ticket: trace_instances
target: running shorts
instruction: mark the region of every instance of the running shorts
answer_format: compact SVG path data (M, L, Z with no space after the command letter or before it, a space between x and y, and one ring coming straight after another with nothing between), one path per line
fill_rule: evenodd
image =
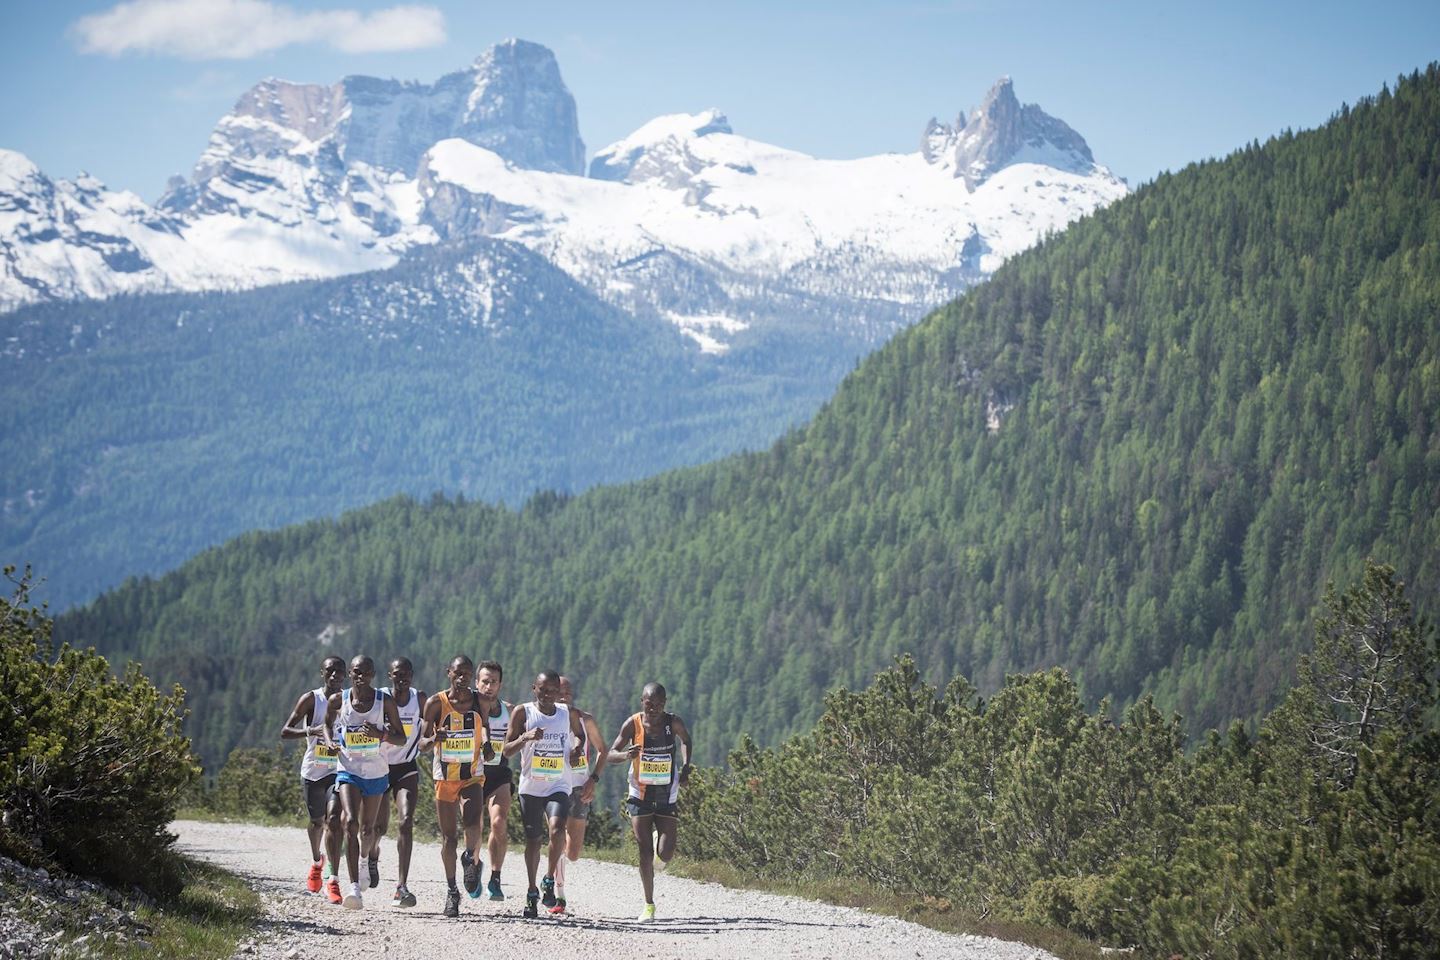
M593 800L589 803L581 802L580 797L582 788L576 788L571 791L571 797L569 813L569 819L588 820L593 804Z
M383 795L389 787L389 776L385 775L373 778L363 778L347 771L341 771L337 774L336 783L337 788L346 785L352 785L358 788L364 797Z
M569 791L559 791L544 797L531 796L523 793L519 796L524 833L527 839L543 838L548 833L548 820L555 818L566 819L569 813L571 797Z
M435 797L438 802L457 803L463 795L466 799L477 799L483 797L483 785L485 781L485 777L478 777L465 780L440 780L434 781L435 789Z
M420 771L416 761L412 760L401 764L390 764L388 778L391 788L403 785L403 781L407 778L418 776ZM408 785L414 790L416 784Z
M633 817L644 816L659 816L678 819L678 813L677 804L672 803L652 802L630 797L625 801L625 809L628 815Z
M313 823L325 819L331 801L336 795L335 790L336 774L332 773L314 780L302 780L304 786L305 802L309 818Z
M485 783L484 796L487 803L492 794L504 787L508 789L513 782L513 769L507 764L485 766Z

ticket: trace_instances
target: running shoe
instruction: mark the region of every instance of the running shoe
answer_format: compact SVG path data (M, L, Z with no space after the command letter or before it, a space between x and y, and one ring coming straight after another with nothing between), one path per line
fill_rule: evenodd
M380 880L380 875L377 856L368 860L368 871L369 887L373 889L379 886Z
M482 863L474 857L467 848L461 855L461 863L463 867L463 880L465 889L469 897L473 899L479 897L481 892L481 883Z
M523 912L523 917L529 919L533 919L538 917L539 892L532 887L527 893L526 900L526 905Z
M343 899L339 888L338 879L332 876L326 884L325 889L327 898L332 904L341 904Z
M443 913L447 917L459 917L460 894L456 887L450 886L447 892L446 900Z
M313 863L308 873L306 881L306 887L309 892L314 893L320 892L323 880L323 858L319 861Z
M563 897L557 897L557 901L555 905L550 908L549 912L553 915L562 915L566 913L567 900Z
M393 900L394 905L401 908L408 908L416 906L417 900L414 894L405 887L397 887Z
M505 897L502 891L499 877L492 877L488 883L488 892L490 901L503 901Z
M638 922L646 923L655 921L655 905L652 903L647 903L642 910L641 914L637 917Z
M553 876L544 876L541 882L541 888L542 892L541 903L547 907L554 907L557 902L555 892L555 882Z
M351 890L343 899L342 905L345 909L357 911L363 909L363 904L359 882L351 884Z

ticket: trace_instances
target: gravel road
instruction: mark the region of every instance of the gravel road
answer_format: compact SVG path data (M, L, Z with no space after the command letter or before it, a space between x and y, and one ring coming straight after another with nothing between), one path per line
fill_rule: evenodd
M437 845L417 843L409 882L419 906L404 911L389 904L395 881L395 850L390 837L382 842L380 887L366 891L364 911L347 911L302 887L309 851L301 829L184 821L174 824L180 850L226 867L246 878L262 895L267 913L254 940L242 946L238 958L354 958L358 960L445 960L479 956L527 956L551 958L716 958L742 960L845 957L878 960L942 957L970 960L1054 960L1049 953L1024 945L986 938L943 934L900 920L794 898L737 890L660 874L656 880L657 919L648 925L635 922L643 901L636 868L583 859L568 867L567 895L572 916L522 919L525 879L522 850L512 849L504 865L505 902L463 898L459 919L443 918L444 883Z

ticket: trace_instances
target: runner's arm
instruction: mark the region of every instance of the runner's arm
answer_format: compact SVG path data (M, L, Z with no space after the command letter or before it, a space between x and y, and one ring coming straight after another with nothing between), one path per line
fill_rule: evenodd
M608 751L598 749L604 742L602 733L592 715L586 714L582 717L590 743L596 744L596 761L590 776L591 781L598 781L609 756Z
M677 716L673 716L673 728L678 738L683 756L679 779L682 786L686 785L691 769L692 744L688 729L683 720Z
M333 734L335 722L337 721L342 701L342 693L335 693L328 698L326 716L322 733L327 745L336 746Z
M569 711L570 728L573 741L575 745L570 752L569 760L572 765L578 762L584 752L587 740L587 732L582 721L578 710L572 709Z
M524 705L520 704L513 708L506 741L502 748L502 754L507 759L513 756L523 748L524 743L537 739L540 728L535 728L536 736L530 736L527 741L522 742L521 737L526 735L530 732L525 730L526 722L526 711Z
M407 739L404 730L403 720L400 716L393 696L388 696L384 698L385 710L385 728L383 740L393 745L400 746L405 744Z
M620 764L625 763L632 759L638 751L639 745L632 742L632 723L626 722L618 733L606 758L609 762Z
M292 713L280 732L280 740L307 738L310 734L310 729L308 721L313 709L314 701L314 691L308 691L299 698Z
M438 732L436 728L439 716L439 703L438 694L426 700L421 712L421 735L417 745L420 752L431 752L438 737Z

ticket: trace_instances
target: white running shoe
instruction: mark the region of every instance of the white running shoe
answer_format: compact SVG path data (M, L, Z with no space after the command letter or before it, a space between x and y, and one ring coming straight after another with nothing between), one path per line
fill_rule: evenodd
M363 902L359 883L352 883L350 889L350 893L343 899L342 906L346 909L359 911L363 909Z

